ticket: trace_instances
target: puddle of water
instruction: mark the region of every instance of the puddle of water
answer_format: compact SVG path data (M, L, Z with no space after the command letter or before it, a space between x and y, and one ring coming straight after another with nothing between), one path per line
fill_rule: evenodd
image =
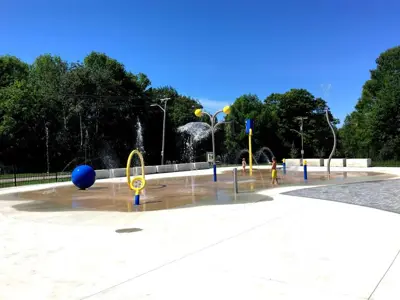
M145 189L141 195L141 205L137 206L133 205L134 192L129 189L126 183L96 183L94 187L84 190L79 190L73 186L53 188L46 190L27 192L2 197L2 199L25 200L34 200L14 205L15 209L23 211L58 211L81 210L121 211L121 212L158 210L200 205L215 205L262 201L270 200L253 192L262 189L272 188L270 170L260 170L254 169L252 176L238 172L238 180L239 194L235 195L233 191L233 178L232 171L228 171L218 176L218 182L214 183L210 176L204 176L182 177L148 180ZM289 172L284 176L280 170L278 177L280 185L299 185L328 183L336 183L353 178L359 179L383 174L367 172L333 172L329 178L321 172L309 172L307 184L304 181L302 172Z

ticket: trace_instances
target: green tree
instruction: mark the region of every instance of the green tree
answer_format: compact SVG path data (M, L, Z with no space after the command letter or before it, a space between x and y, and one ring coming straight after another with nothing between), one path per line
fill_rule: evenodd
M368 156L380 160L394 159L396 160L400 159L400 140L399 135L400 121L399 117L400 95L400 46L389 49L381 54L376 60L377 68L370 71L372 77L364 84L361 97L358 101L354 112L347 116L344 126L340 131L340 135L343 141L343 149L346 155L352 157Z
M254 147L257 148L261 143L264 127L265 118L264 115L263 104L255 94L246 94L237 98L231 106L231 113L224 119L232 124L225 126L225 147L231 160L239 160L238 151L248 148L248 137L245 132L246 123L246 119L253 119L255 124L254 126L253 139Z
M167 86L155 88L150 90L151 94L152 104L161 104L160 100L164 98L169 98L167 105L166 134L166 145L170 144L174 144L178 147L165 147L165 160L178 161L181 159L181 150L183 146L183 135L177 131L178 128L186 123L198 121L194 114L194 109L200 106L199 102L193 98L181 95L173 87ZM151 126L151 130L149 130L148 135L151 136L157 135L161 138L151 139L151 143L148 143L149 149L152 149L153 157L158 160L160 156L162 131L163 111L157 107L153 107L148 114L149 118L149 126Z
M301 137L298 133L300 130L300 125L298 117L307 117L303 121L304 148L306 157L320 156L321 149L327 149L331 147L332 141L330 130L326 120L325 113L326 102L320 98L315 98L309 91L302 89L292 89L284 94L272 94L265 99L264 103L268 107L269 111L268 115L271 117L272 127L275 132L271 134L273 142L273 147L281 158L288 156L292 147L293 142L299 149L301 146ZM330 118L336 125L339 121L332 118L333 116L329 113Z
M29 66L16 57L7 55L5 56L0 56L0 89L12 85L16 81L20 81L27 78L29 70Z

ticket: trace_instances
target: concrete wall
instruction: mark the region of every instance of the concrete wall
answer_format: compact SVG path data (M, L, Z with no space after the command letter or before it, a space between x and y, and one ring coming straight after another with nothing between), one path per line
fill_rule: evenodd
M156 166L157 169L157 173L165 173L174 172L175 170L175 169L174 165L170 164L171 165L160 165Z
M301 165L301 159L286 159L286 167L299 166Z
M363 159L354 159L336 158L332 158L330 166L333 167L353 167L364 168L371 167L372 165L371 159L367 158ZM311 159L305 158L306 161L308 166L327 166L328 160L329 159ZM287 167L296 166L300 166L301 164L301 159L286 159L286 165Z
M191 171L193 168L193 164L191 163L187 163L185 164L175 164L174 167L175 170L173 170L179 172L182 171Z
M330 164L331 167L346 167L346 159L338 158L332 158ZM326 167L328 164L328 159L325 159L324 164Z
M307 158L303 159L306 160L308 166L317 166L319 167L324 166L324 159L312 159ZM301 159L286 159L286 165L287 167L296 166L301 166Z
M145 166L145 174L156 174L157 172L157 166ZM135 176L141 175L141 167L133 167L135 168L131 168L131 173L134 177Z
M157 172L157 166L145 166L145 174L156 174ZM137 168L140 170L139 174L140 173L141 176L141 169L142 168Z
M211 166L213 165L208 162L199 162L197 163L193 163L193 168L196 169L205 169L213 167Z
M306 158L303 160L307 161L307 165L310 166L315 166L319 167L324 166L324 159L308 159Z
M99 179L109 178L110 177L110 173L108 169L101 169L99 170L95 170L96 174L96 178Z
M207 169L210 167L208 162L196 162L198 163L175 164L167 165L149 166L145 166L145 175L160 173L187 171L194 170ZM117 177L126 177L126 168L119 168L117 169L104 169L96 170L96 179L101 179ZM131 175L136 176L141 174L141 167L135 167L131 169Z
M346 159L346 166L349 167L370 167L372 166L372 162L371 159L367 158L363 159Z
M210 168L210 164L207 162L196 162L198 163L193 163L193 169L196 170L206 169Z
M126 175L126 169L124 168L121 168L117 169L111 169L110 172L110 177L125 177ZM132 167L131 170L132 172Z

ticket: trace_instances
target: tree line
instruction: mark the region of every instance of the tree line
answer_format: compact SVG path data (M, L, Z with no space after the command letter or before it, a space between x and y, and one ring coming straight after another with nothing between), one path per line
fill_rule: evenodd
M190 160L204 161L206 152L211 150L211 142L209 137L194 145L193 157L187 157L188 137L177 130L179 126L200 120L192 113L202 105L197 99L180 94L171 86L153 87L149 78L143 73L134 74L126 69L123 64L102 53L92 52L81 62L67 62L60 57L47 54L39 56L32 64L28 64L13 56L0 56L0 165L13 166L20 171L35 172L70 170L76 164L86 162L97 168L123 167L130 151L137 146L138 123L143 129L143 138L146 164L160 164L163 120L163 111L153 105L163 98L169 98L166 125L165 161L182 162ZM268 146L279 159L286 157L300 157L301 142L299 117L304 117L304 148L306 157L326 157L332 149L332 134L325 118L326 101L313 95L305 89L292 89L282 94L273 93L263 100L252 94L242 95L233 101L231 113L225 117L226 125L216 133L216 151L220 161L235 164L248 146L244 120L251 118L255 120L253 142L255 150ZM377 60L377 68L371 71L371 79L366 82L354 112L347 117L342 128L338 130L339 141L336 156L357 157L370 157L374 159L399 159L400 141L398 134L400 90L400 47L386 50ZM329 120L336 125L340 122L329 113Z
M376 68L370 71L370 79L365 82L362 89L362 93L357 103L353 112L346 117L343 126L339 132L342 144L342 150L344 155L350 157L371 157L372 159L384 161L389 160L400 161L400 45L389 49L382 53L376 60Z
M180 156L182 143L175 131L177 126L194 120L193 107L200 106L196 100L179 94L174 88L168 86L153 88L148 77L143 73L134 74L126 70L122 64L104 54L93 52L84 58L83 62L68 63L57 56L41 55L30 65L12 56L0 56L0 162L6 166L15 165L18 170L44 172L50 164L50 170L58 171L86 161L98 168L107 168L123 166L130 151L136 146L138 121L144 129L143 133L147 162L154 164L160 162L162 122L162 110L150 106L161 98L169 97L166 137L169 145L166 149L166 156L171 160L177 160Z

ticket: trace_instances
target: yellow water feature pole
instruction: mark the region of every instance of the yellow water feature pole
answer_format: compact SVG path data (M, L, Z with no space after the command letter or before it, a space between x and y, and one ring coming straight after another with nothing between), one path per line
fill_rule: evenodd
M135 191L135 196L134 201L135 205L140 205L140 191L144 188L146 184L145 175L145 168L143 156L137 149L134 149L130 154L128 158L127 164L126 171L127 182L130 189ZM139 157L141 165L141 175L136 176L131 179L133 180L130 179L130 175L131 161L133 157L135 154Z
M248 136L249 138L249 167L250 171L249 172L250 176L252 176L252 170L253 172L252 163L252 156L253 158L252 151L252 130L250 127Z

